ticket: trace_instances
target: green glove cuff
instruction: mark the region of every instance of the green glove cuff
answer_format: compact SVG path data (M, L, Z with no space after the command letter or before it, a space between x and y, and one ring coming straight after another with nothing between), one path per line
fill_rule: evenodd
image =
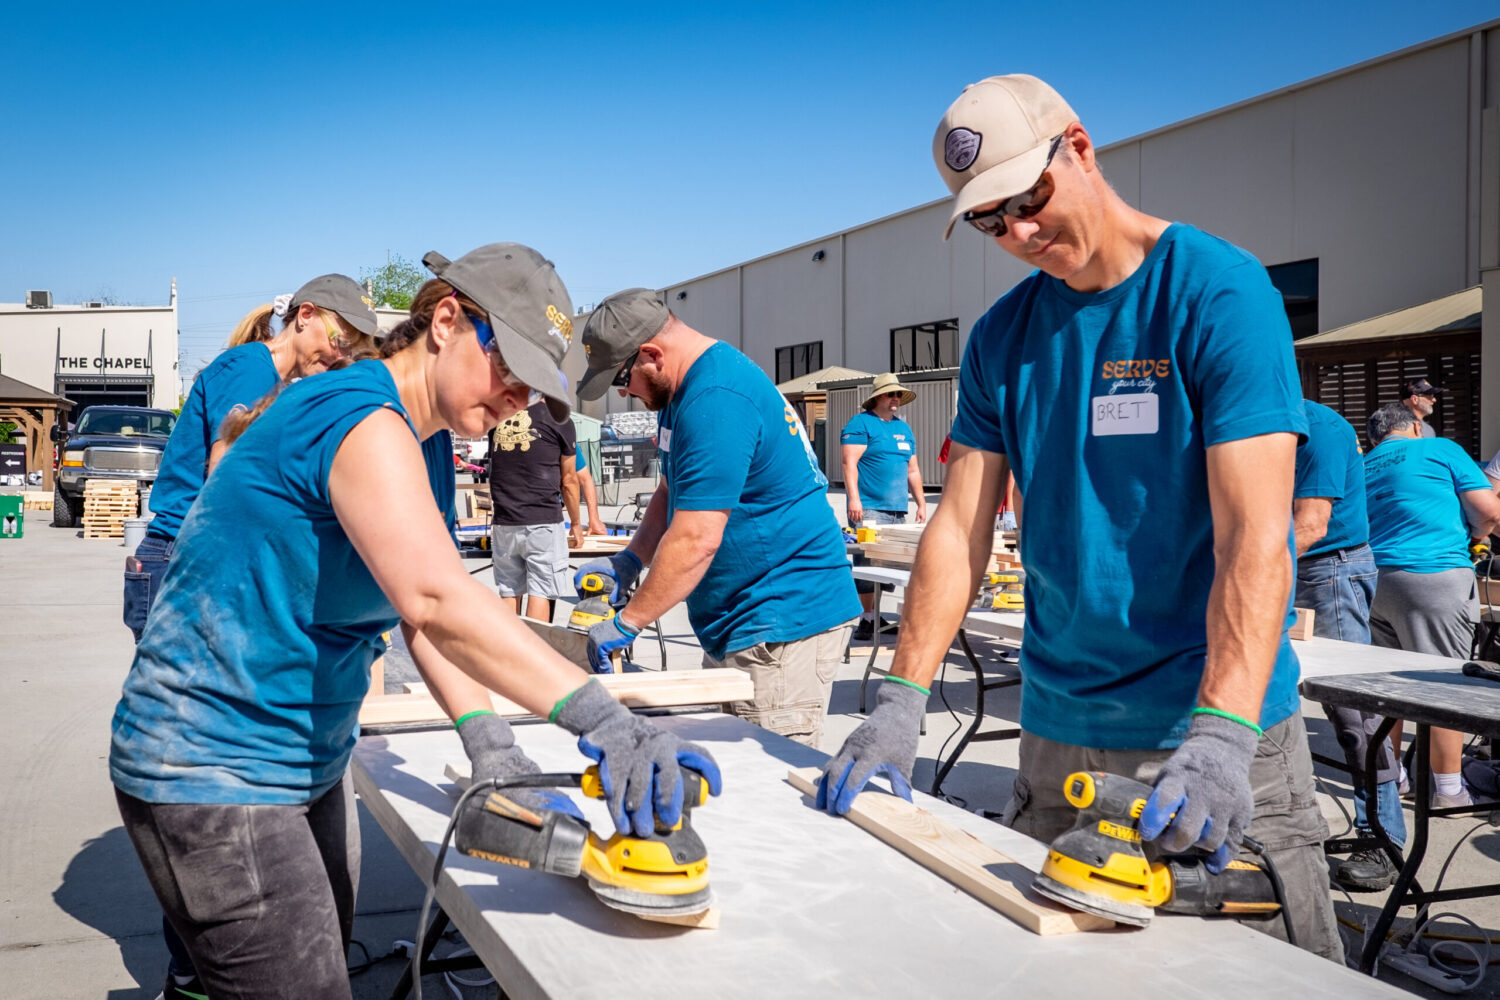
M907 679L892 675L885 678L886 682L892 682L906 686L916 690L927 696L931 696L931 690Z
M455 729L459 729L466 721L477 716L486 715L493 715L497 714L493 710L485 709L480 709L464 714L454 722Z

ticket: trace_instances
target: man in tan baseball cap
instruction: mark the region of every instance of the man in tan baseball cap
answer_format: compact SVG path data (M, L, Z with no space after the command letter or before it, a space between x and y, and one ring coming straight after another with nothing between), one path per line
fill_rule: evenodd
M1052 841L1077 818L1062 794L1067 774L1078 770L1110 771L1154 785L1139 830L1165 853L1202 851L1211 872L1249 854L1244 836L1268 845L1286 887L1286 911L1302 948L1342 961L1322 846L1328 830L1317 808L1297 688L1299 666L1286 638L1293 563L1289 539L1296 444L1307 428L1285 310L1260 261L1220 239L1132 208L1105 182L1092 140L1070 105L1047 83L1029 75L994 76L968 86L942 117L931 143L937 169L955 198L945 238L960 220L1037 270L1002 297L973 328L964 353L945 493L915 558L905 619L934 625L903 630L876 708L826 766L819 803L841 813L874 772L910 777L927 689L978 586L1007 473L1015 475L1027 593L1019 771L1005 821L1041 841ZM1286 934L1277 919L1252 924L1269 934Z

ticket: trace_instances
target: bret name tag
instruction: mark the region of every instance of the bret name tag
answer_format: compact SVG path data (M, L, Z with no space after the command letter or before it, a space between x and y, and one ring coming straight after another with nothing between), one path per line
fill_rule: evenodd
M1092 432L1094 436L1143 434L1154 434L1158 432L1159 410L1159 396L1153 393L1137 393L1100 396L1092 398Z

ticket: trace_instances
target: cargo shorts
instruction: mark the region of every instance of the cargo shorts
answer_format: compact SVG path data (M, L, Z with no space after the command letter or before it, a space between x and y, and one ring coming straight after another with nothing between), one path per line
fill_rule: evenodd
M785 642L762 643L727 653L723 659L716 659L705 653L702 664L706 669L733 667L749 674L754 684L753 700L731 703L732 714L815 749L819 746L834 679L855 622L851 620L807 638Z
M568 559L569 554L567 530L562 523L514 526L492 525L492 563L494 579L499 596L513 598L528 596L549 599L555 599L572 593Z
M1256 810L1248 834L1266 846L1284 883L1288 909L1301 948L1343 964L1344 952L1332 906L1328 868L1322 845L1329 832L1317 802L1305 725L1300 714L1296 714L1264 731L1249 771ZM1066 777L1076 771L1103 771L1152 785L1172 750L1102 750L1063 744L1023 731L1019 743L1020 763L1011 798L1001 819L1006 825L1047 844L1074 825L1078 812L1065 798L1063 788ZM1244 919L1241 923L1285 941L1283 921L1278 917ZM1254 864L1256 856L1242 848L1238 857Z

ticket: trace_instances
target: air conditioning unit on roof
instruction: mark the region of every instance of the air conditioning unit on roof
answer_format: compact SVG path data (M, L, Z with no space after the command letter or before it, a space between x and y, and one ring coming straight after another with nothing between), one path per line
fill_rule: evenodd
M50 309L53 305L52 292L45 290L28 290L26 294L26 307L33 309Z
M85 308L96 309L102 309L105 304L101 301L87 301L83 303Z

